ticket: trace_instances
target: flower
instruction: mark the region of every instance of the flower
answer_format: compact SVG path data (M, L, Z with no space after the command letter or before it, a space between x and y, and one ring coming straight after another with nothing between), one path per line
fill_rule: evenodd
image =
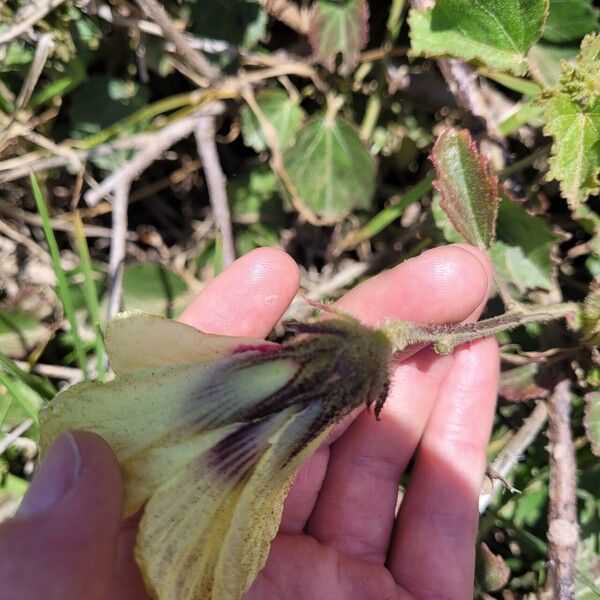
M162 600L237 600L245 593L266 561L271 541L278 529L286 493L301 463L316 449L335 423L363 403L374 403L377 416L387 392L388 364L393 349L384 333L367 328L351 317L343 314L322 322L292 325L297 335L280 345L257 339L207 335L180 323L137 312L120 314L109 325L105 343L116 377L110 383L80 383L59 394L41 414L41 447L45 449L62 432L72 429L92 430L106 439L115 452L122 469L125 488L125 517L144 509L134 552L150 593Z

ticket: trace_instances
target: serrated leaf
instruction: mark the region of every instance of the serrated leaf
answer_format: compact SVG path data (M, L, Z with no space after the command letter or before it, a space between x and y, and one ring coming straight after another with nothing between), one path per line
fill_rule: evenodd
M504 198L500 204L498 220L498 238L492 246L491 253L495 267L504 280L512 284L522 294L535 289L551 291L555 285L555 264L553 260L554 250L560 238L551 229L542 218L531 215L521 206Z
M576 207L587 199L589 195L599 193L598 178L600 171L600 97L592 104L586 107L575 102L567 94L558 94L546 100L545 113L546 125L543 132L553 137L552 153L547 179L555 179L559 181L562 194L572 206Z
M376 170L375 163L367 148L360 138L356 127L342 118L319 114L308 121L298 135L294 144L285 151L283 158L286 171L293 189L288 189L297 208L310 222L320 224L334 223L354 209L361 208L366 209L370 207L375 188Z
M496 2L472 2L468 0L438 0L433 9L419 10L411 10L409 17L411 44L412 51L415 55L433 57L447 56L464 60L474 60L496 69L509 71L523 75L527 69L526 55L530 48L540 38L548 8L548 0L504 0Z
M508 582L510 575L510 570L501 555L495 555L484 542L481 542L477 548L476 565L476 578L478 585L483 591L490 592L496 591L502 589Z
M596 456L600 456L600 392L592 392L585 395L585 403L584 424L587 438L590 442L593 452Z
M304 116L304 110L283 90L269 90L257 96L256 100L258 105L265 117L273 126L276 132L280 148L284 148L291 142L294 135L300 127ZM252 147L257 153L267 149L268 145L261 126L257 118L248 106L244 106L241 111L242 120L241 124L243 140L246 145Z
M509 401L518 402L538 398L544 398L550 393L547 389L542 387L535 381L540 369L540 363L532 363L509 369L500 373L499 394Z
M309 26L309 39L315 60L333 72L337 55L341 53L342 60L339 70L342 75L348 75L357 65L360 52L366 45L369 33L368 28L369 8L366 0L318 0L313 6Z
M497 178L491 175L486 158L479 153L467 130L458 131L449 128L439 136L433 148L430 158L435 167L437 178L434 185L441 195L440 205L456 229L467 242L481 248L488 248L494 238L499 199Z
M591 0L551 0L548 16L544 27L543 38L554 43L562 43L574 40L578 40L587 34L598 29L598 17L600 12L593 7Z

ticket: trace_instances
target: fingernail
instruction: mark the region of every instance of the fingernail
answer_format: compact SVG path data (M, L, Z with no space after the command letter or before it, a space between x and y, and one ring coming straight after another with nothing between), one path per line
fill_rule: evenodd
M16 515L20 518L27 518L35 516L49 509L62 499L76 483L81 469L82 459L75 437L70 433L61 435L50 448L21 503Z

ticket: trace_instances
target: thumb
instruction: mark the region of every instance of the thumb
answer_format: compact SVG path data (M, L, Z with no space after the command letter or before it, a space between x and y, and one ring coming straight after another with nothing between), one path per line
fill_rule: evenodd
M32 483L15 517L0 526L0 598L8 600L58 600L101 599L105 598L113 574L118 535L121 518L123 492L118 463L107 443L93 433L75 432L61 435L50 449Z

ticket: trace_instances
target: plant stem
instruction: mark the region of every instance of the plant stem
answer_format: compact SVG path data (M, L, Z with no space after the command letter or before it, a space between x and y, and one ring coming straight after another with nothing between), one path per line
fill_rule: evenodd
M496 334L528 323L543 322L563 317L577 311L577 305L570 303L558 303L553 305L514 309L501 315L473 323L464 323L452 325L420 325L408 322L397 321L389 323L382 328L389 338L396 352L402 351L409 346L417 344L433 344L436 351L440 354L450 354L458 345Z

